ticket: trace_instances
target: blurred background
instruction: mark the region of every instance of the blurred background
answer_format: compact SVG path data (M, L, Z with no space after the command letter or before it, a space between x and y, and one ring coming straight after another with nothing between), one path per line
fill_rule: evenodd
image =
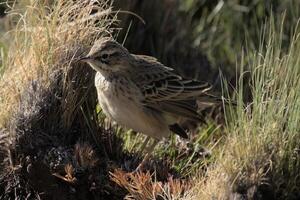
M170 0L156 0L150 1L129 0L115 1L113 5L115 9L127 10L137 14L144 20L145 24L136 17L129 14L119 14L121 26L123 28L118 37L119 41L123 41L126 36L125 46L135 53L151 55L156 57L168 66L175 68L182 74L186 76L208 81L220 87L219 69L225 77L234 84L234 79L236 72L236 64L241 57L244 48L251 49L257 49L259 46L260 37L262 33L261 27L272 14L274 17L275 21L281 18L284 12L286 15L286 20L285 27L288 33L290 25L295 23L299 14L300 5L299 1L289 0L278 1L274 0L189 0L182 1ZM289 41L289 36L287 33L285 40Z

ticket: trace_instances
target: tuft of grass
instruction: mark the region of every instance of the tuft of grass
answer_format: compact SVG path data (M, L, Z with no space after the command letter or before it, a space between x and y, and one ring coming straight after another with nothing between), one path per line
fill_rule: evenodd
M109 28L115 21L111 15L111 9L107 3L103 1L85 1L75 2L67 1L56 1L50 4L45 1L29 1L31 2L22 1L9 8L7 18L15 27L9 32L11 40L6 58L2 62L2 67L5 67L5 71L0 80L0 106L1 110L0 117L0 127L6 127L9 119L14 109L20 101L20 95L28 86L28 82L35 80L41 81L43 85L49 85L49 78L54 70L62 70L61 73L65 75L70 68L72 62L81 54L87 50L91 43L103 35L112 34ZM65 87L69 87L66 82ZM96 13L93 17L90 15Z
M298 142L300 126L300 59L298 55L300 48L300 31L298 22L291 27L292 36L289 42L284 44L285 36L284 25L286 21L282 20L277 24L271 16L268 24L263 29L261 36L260 48L254 52L250 50L246 53L249 71L242 70L237 89L237 107L227 107L227 138L223 145L219 146L220 151L214 163L209 166L206 176L200 176L198 183L185 199L218 199L241 198L253 199L257 198L270 199L297 199L300 194L299 188L300 184L299 177L300 171L299 142ZM252 99L250 103L244 104L244 79L246 73L250 74L250 84ZM242 60L238 66L245 66L245 60Z

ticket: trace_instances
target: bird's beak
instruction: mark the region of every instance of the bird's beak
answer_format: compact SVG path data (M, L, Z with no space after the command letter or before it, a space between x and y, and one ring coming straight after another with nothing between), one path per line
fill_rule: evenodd
M86 62L87 62L92 59L88 56L83 57L79 58L79 61Z

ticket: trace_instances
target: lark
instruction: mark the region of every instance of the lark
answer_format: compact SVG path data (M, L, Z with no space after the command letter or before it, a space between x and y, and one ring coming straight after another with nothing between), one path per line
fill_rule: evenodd
M132 54L120 44L111 38L102 38L94 43L89 53L81 60L87 63L97 72L95 76L95 86L97 90L98 98L99 103L105 115L120 125L144 134L148 136L142 146L142 151L147 144L150 138L154 138L154 141L149 151L152 151L156 143L162 139L168 137L172 132L184 138L189 138L186 132L178 123L181 119L203 120L202 116L196 112L196 108L195 99L208 97L207 92L212 88L209 84L194 80L186 79L177 74L173 69L166 66L159 62L156 58L149 56Z

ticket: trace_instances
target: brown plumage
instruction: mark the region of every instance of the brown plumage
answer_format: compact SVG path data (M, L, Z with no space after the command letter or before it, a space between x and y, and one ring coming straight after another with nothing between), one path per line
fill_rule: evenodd
M181 136L186 138L187 134L177 123L181 118L186 118L196 120L203 120L202 116L197 113L195 101L198 98L204 99L208 97L211 99L207 93L211 88L209 84L193 80L185 79L179 75L171 68L165 66L159 62L156 58L148 56L130 54L126 48L110 38L105 38L96 42L87 56L81 60L86 62L97 71L95 81L95 85L97 89L99 103L106 115L122 125L157 139L168 137L171 131Z

